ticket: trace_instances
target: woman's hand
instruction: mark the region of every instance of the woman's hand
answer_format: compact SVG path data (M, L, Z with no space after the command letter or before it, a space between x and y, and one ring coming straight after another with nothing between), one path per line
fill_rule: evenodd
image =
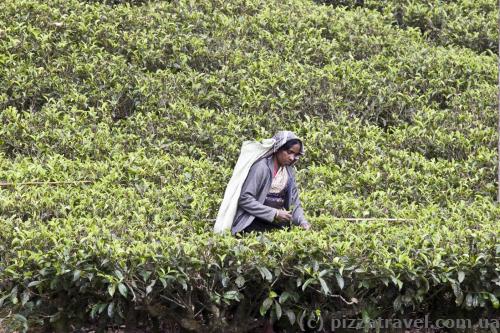
M299 224L301 225L299 226L306 230L308 230L312 227L311 226L310 224L306 222L306 223Z
M290 221L292 217L291 213L290 213L285 210L278 210L276 215L275 217L275 221L280 222L286 222Z

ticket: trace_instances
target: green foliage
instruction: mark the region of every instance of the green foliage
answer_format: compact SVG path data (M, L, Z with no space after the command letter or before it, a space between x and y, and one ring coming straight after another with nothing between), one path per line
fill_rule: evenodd
M403 28L418 28L428 40L439 45L454 45L469 48L478 52L497 53L498 38L497 15L498 9L496 0L465 0L453 1L431 0L326 0L317 0L316 2L334 6L351 8L364 7L384 13L388 22L392 22Z
M0 189L0 320L17 330L52 325L53 330L68 331L68 324L97 326L172 321L189 331L238 332L255 326L255 319L267 314L292 330L302 318L319 314L392 317L431 313L437 317L456 315L478 318L498 313L500 252L498 240L500 209L495 205L497 57L490 52L497 31L491 32L490 1L431 2L341 1L325 7L305 0L285 1L116 1L11 0L0 2L0 181L18 184ZM295 230L241 238L211 234L212 225L243 140L269 137L278 129L291 129L304 139L307 153L298 165L297 176L304 208L313 227L312 231ZM401 217L405 222L350 222L332 217ZM91 180L91 184L26 186L21 182Z

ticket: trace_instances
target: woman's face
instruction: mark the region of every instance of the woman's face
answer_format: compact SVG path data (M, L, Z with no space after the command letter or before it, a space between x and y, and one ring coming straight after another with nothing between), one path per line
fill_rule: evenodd
M290 149L282 150L278 151L276 154L277 161L279 166L285 166L290 165L298 159L300 152L301 148L300 144L296 144L289 148Z

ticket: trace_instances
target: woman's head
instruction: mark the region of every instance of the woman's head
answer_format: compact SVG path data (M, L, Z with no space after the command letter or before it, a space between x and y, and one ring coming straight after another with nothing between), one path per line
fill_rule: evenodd
M301 156L305 154L303 143L293 132L289 131L278 131L270 140L274 141L272 147L269 152L264 155L264 157L275 156L279 156L278 162L283 162L279 165L292 165L298 160L299 156ZM292 161L290 164L290 159Z
M283 166L292 165L299 159L299 156L303 154L303 150L302 143L299 139L293 139L286 141L286 143L279 148L275 155L279 166Z

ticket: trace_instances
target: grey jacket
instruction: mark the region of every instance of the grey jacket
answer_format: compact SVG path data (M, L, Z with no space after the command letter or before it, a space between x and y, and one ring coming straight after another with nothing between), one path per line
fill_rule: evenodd
M238 203L238 207L231 230L233 235L241 231L251 224L256 217L272 222L276 215L277 209L263 205L272 183L273 161L272 156L269 157L260 159L253 164L245 181L242 187ZM291 166L286 166L289 177L287 185L287 196L285 200L285 209L289 210L293 205L292 218L292 224L297 225L307 223L299 198L299 194L296 185L294 171Z

